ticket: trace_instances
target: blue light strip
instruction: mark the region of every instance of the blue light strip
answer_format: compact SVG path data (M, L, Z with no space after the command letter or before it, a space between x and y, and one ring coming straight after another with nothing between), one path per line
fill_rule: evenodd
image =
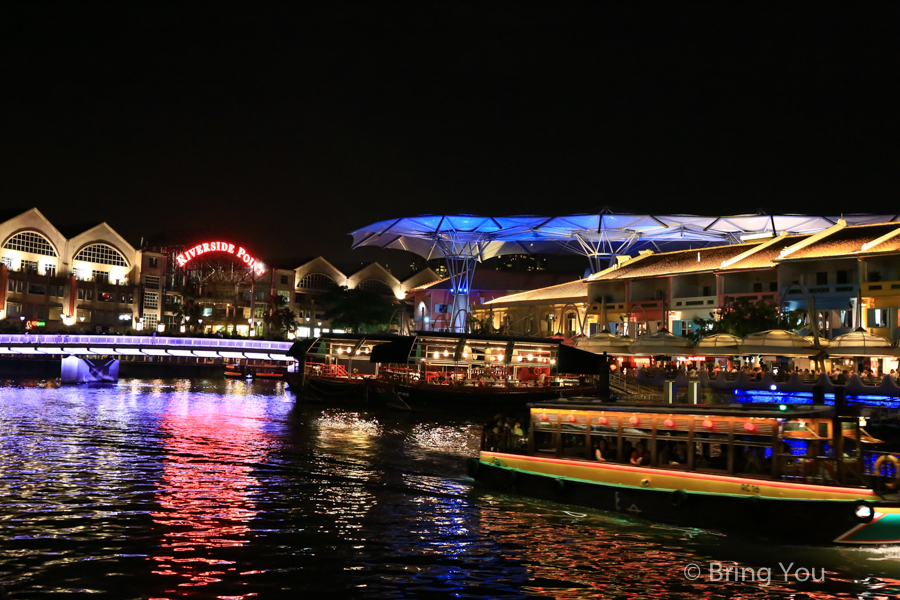
M784 392L761 390L734 390L734 403L767 403L790 404L813 404L813 394L809 392ZM852 395L848 394L846 398L848 402L877 406L885 406L895 408L900 407L900 397L885 395ZM824 396L826 405L834 405L835 394L827 392Z

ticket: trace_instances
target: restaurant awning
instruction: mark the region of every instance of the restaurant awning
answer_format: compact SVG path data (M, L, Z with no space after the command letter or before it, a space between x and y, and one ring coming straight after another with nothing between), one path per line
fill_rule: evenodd
M302 340L296 341L287 352L287 355L297 359L301 358L308 352L311 347L319 338L308 338Z
M370 356L370 362L386 364L406 364L416 340L416 336L401 336L389 342L383 343L373 347Z
M590 352L566 345L560 344L558 348L558 373L586 375L597 375L601 373L603 359L602 355Z

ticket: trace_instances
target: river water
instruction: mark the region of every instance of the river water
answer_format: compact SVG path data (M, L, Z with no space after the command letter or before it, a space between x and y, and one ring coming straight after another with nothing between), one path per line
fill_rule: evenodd
M242 381L124 380L109 387L62 387L50 382L0 383L0 583L11 598L81 597L127 599L201 598L400 598L518 598L534 596L556 598L893 598L900 594L900 550L775 546L701 530L673 528L571 506L535 501L482 489L465 475L465 458L476 455L481 423L491 415L371 412L297 404L281 383L247 383ZM700 569L700 580L687 581L684 570L692 563ZM740 576L724 569L738 565Z

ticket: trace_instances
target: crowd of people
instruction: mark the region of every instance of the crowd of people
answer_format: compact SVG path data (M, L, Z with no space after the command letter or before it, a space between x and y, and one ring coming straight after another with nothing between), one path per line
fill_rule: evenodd
M706 370L709 379L716 379L721 372L730 379L737 377L739 373L744 372L748 381L760 381L770 369L766 364L753 366L748 364L738 367L735 362L726 367L716 363L696 365L689 362L680 367L674 363L668 363L657 368L664 370L667 379L674 379L680 370L690 379L699 378L701 370ZM787 381L795 372L803 381L815 381L825 372L833 384L843 385L847 384L852 376L858 373L855 369L841 369L833 366L830 370L824 370L820 368L800 368L795 365L792 369L782 368L775 369L774 376L776 380ZM878 384L887 374L900 385L900 375L893 368L886 374L877 374L871 369L867 368L858 372L859 377L864 383ZM633 369L630 373L636 373Z

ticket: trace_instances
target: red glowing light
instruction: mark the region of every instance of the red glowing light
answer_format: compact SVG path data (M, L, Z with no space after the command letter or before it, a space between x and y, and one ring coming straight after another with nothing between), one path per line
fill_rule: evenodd
M749 422L743 424L743 428L747 431L756 431L757 429L756 425L753 423L749 423Z
M540 420L543 421L548 421L549 419L548 415L545 413L541 413L539 416Z
M632 416L629 420L629 422L633 425L637 425L640 423L640 419L636 416Z
M567 421L574 423L577 420L575 415L573 414L571 414L567 416Z
M598 423L602 425L605 425L609 423L608 418L602 416L598 418Z
M713 428L714 424L712 420L707 419L702 422L703 427L708 428Z
M666 419L663 424L667 427L673 427L676 425L675 424L674 420L670 419Z
M235 257L243 262L259 276L265 273L265 266L241 247L231 243L218 242L205 243L199 244L191 248L180 254L176 255L175 259L179 267L184 267L192 260L208 252L223 252L234 255Z

